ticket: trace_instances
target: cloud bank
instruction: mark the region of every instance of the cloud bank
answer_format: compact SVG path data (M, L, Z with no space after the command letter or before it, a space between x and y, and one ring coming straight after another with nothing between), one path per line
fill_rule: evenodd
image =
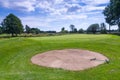
M79 26L85 24L95 23L96 21L94 20L97 20L99 22L103 21L102 11L109 2L109 0L1 0L0 3L1 3L0 6L3 8L20 12L26 12L26 16L22 17L22 13L20 16L20 17L23 21L24 24L27 24L31 26L36 26L36 27L41 25L42 26L49 26L56 27L58 22L60 23L58 25L62 26L62 27L67 25L68 26L67 24L76 24L79 29L78 25ZM29 15L28 17L27 13L34 13L34 15ZM93 22L89 21L89 20L93 19ZM87 27L89 26L87 25L86 25ZM36 14L38 15L35 15Z

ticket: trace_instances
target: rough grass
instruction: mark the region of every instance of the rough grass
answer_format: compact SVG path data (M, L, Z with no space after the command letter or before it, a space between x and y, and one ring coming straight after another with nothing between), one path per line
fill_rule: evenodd
M120 38L119 36L109 35L85 35L76 34L72 35L69 35L44 37L40 37L22 38L18 38L0 39L0 80L120 80L120 75L119 77L120 71ZM35 65L33 65L30 61L31 57L36 54L44 52L49 50L62 49L66 49L70 48L85 49L98 52L105 55L106 56L110 59L110 63L108 64L104 64L94 68L85 70L83 71L69 71L61 69L57 69L42 67Z

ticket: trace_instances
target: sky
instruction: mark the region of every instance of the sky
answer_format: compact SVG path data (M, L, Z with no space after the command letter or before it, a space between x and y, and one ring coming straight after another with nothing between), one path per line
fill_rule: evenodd
M104 17L104 15L102 13L105 7L109 2L109 0L0 0L0 23L8 14L12 13L19 17L21 19L22 23L24 26L27 25L31 27L39 28L41 30L45 30L45 31L49 30L53 30L60 31L62 27L65 27L65 29L70 30L69 26L72 24L79 30L80 28L87 29L89 25L96 23L100 23L105 22Z

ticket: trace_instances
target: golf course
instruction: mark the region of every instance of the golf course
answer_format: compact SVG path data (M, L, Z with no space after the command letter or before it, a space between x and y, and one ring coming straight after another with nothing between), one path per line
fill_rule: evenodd
M21 37L5 38L1 38L0 41L0 80L120 80L120 75L119 77L120 71L120 36L113 35L107 34L95 34L97 35L89 34L68 34L64 35L55 36L35 37ZM32 65L31 59L34 55L49 51L54 50L62 50L65 49L79 49L92 51L100 53L110 59L108 64L106 63L99 65L99 66L83 70L74 71L66 70L59 68L52 68L40 66L33 64Z

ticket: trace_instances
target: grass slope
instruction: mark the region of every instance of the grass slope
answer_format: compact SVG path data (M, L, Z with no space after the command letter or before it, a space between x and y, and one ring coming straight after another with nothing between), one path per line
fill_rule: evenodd
M75 34L73 35L54 36L48 37L41 37L23 38L16 38L4 39L0 39L0 80L120 80L120 75L119 77L120 71L120 38L119 36L107 35L83 35ZM110 59L110 63L108 64L104 64L94 68L82 71L70 71L59 69L47 68L34 65L30 62L31 57L36 54L51 50L60 49L65 49L67 48L87 49L89 50L99 52L103 54L109 58Z

